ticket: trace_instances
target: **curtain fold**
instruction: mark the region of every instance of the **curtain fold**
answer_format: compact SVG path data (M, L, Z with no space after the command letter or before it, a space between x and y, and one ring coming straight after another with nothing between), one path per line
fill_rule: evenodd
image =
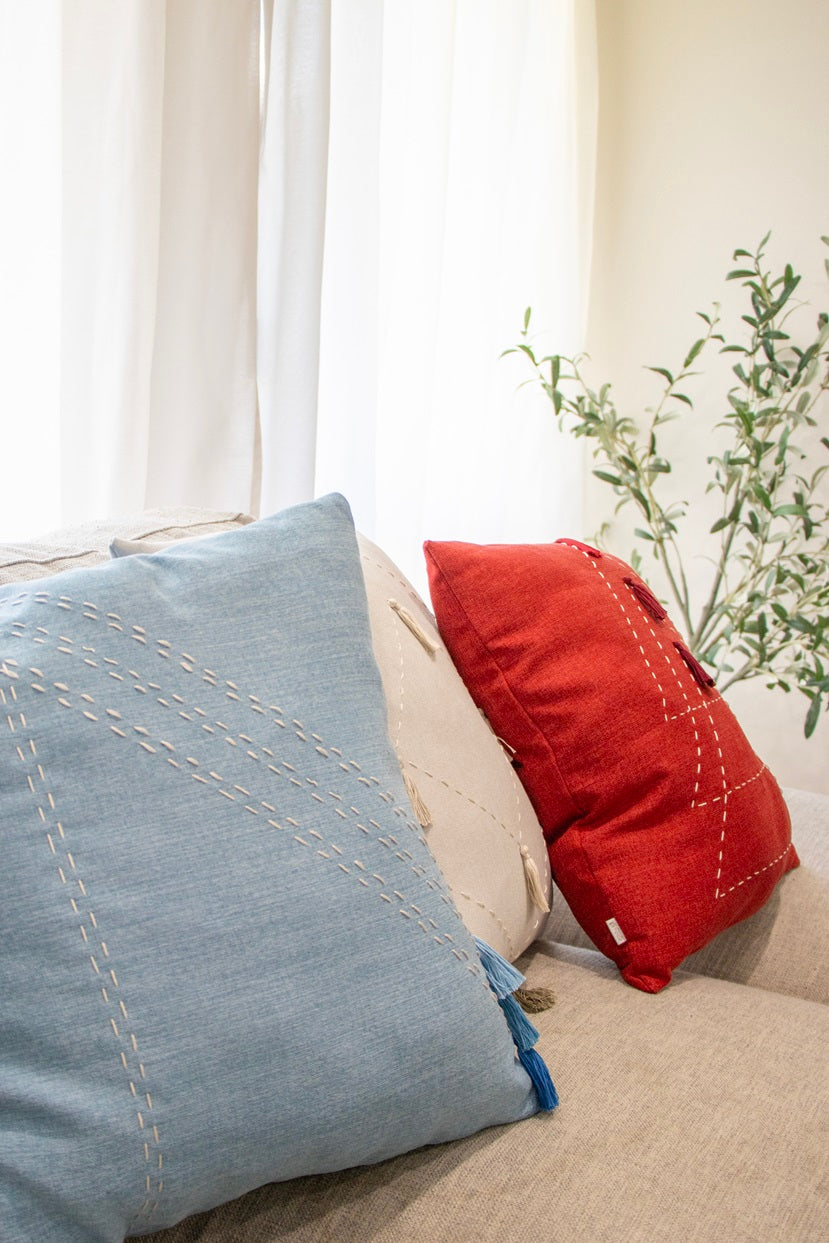
M323 263L328 155L331 0L263 0L264 65L259 197L258 383L261 444L261 492L256 504L264 513L314 496L319 360L320 301Z
M556 350L577 351L582 341L591 231L596 99L594 0L176 0L43 0L36 7L0 0L0 93L3 131L16 175L0 232L2 301L14 354L0 379L6 407L6 436L22 466L18 494L38 496L27 511L27 529L172 503L266 512L335 488L349 496L358 523L416 577L423 537L483 540L541 539L581 526L579 447L556 435L546 400L520 385L527 373L498 355L518 337L526 304ZM21 504L8 490L0 503L4 534Z
M60 394L59 360L61 327L59 274L60 264L60 99L61 29L59 0L42 0L37 6L0 0L0 149L3 155L3 191L0 195L0 418L3 469L0 490L0 539L21 539L60 522L59 426Z
M247 507L250 499L256 408L256 239L259 111L258 0L121 0L63 0L61 465L63 521L163 504L195 504L225 508Z
M495 541L547 539L581 525L581 449L556 433L546 399L517 387L528 374L499 354L518 339L526 304L534 305L534 321L558 351L578 351L583 341L590 248L596 112L595 33L590 31L594 5L577 0L425 0L417 5L395 0L376 6L366 0L345 0L335 7L332 37L332 106L323 297L316 488L319 493L336 487L350 497L359 527L375 537L422 586L420 543L424 537Z

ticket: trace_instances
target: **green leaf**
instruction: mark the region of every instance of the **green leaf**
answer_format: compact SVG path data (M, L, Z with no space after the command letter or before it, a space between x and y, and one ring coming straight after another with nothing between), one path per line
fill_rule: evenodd
M630 490L632 496L634 497L647 518L651 520L651 509L649 503L641 490L635 487L631 487Z
M622 480L618 477L602 470L594 469L592 473L598 478L603 481L618 487L622 487Z
M804 722L804 734L806 738L811 737L816 728L822 707L822 694L816 693L813 697Z
M701 338L694 343L686 356L683 365L683 370L686 370L691 365L701 352L705 344L705 338Z
M728 273L726 277L727 280L752 278L756 275L752 270L744 269L735 269Z
M651 371L661 376L666 380L668 384L673 385L674 381L674 378L671 372L664 368L652 366L646 366L646 369Z
M528 331L529 326L532 312L532 308L528 306L525 310L524 314L523 323L523 329L525 333Z
M805 512L802 506L794 504L786 504L774 507L773 514L775 517L782 516L803 516Z
M634 528L634 534L640 538L649 541L654 542L654 538L653 534L641 528Z
M710 533L715 534L730 525L730 521L728 517L720 517L710 528Z

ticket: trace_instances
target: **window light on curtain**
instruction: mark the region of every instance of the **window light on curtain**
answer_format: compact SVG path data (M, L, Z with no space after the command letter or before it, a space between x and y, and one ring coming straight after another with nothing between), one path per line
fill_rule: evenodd
M500 352L517 340L525 307L532 303L535 324L557 350L578 350L583 340L591 236L596 108L594 8L577 0L427 0L416 5L400 0L379 5L351 0L332 5L331 102L322 312L316 486L321 491L338 488L350 495L359 526L373 534L406 571L420 579L420 543L424 537L492 541L548 539L580 525L580 452L554 429L547 400L529 390L515 391L528 374Z
M0 206L0 298L7 356L2 372L4 439L15 456L18 493L0 495L0 540L71 521L171 503L267 511L334 487L348 494L360 525L414 573L422 537L483 539L547 538L578 524L579 467L568 439L555 434L545 401L517 388L525 374L500 352L515 340L527 303L557 349L578 349L584 318L591 218L595 112L594 0L233 0L42 0L36 7L0 0L0 118L15 191Z

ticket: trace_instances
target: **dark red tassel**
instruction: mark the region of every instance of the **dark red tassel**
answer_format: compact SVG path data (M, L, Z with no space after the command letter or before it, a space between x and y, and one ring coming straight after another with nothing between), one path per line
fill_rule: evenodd
M667 612L659 601L645 583L628 576L624 580L625 584L630 588L643 608L657 621L663 621L667 616Z
M703 667L691 652L682 644L675 641L674 646L699 685L704 688L710 688L714 686L715 680Z
M583 542L573 539L562 538L556 541L556 543L571 547L583 552L596 559L601 559L603 555L599 550Z

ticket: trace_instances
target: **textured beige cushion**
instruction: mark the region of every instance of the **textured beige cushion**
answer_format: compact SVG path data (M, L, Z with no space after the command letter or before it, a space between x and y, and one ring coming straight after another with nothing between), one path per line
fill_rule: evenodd
M689 957L683 965L687 970L829 1005L829 955L826 948L829 929L829 796L788 789L783 791L792 819L792 836L802 865L783 876L765 907L739 924L719 934L708 946ZM592 948L591 943L576 921L557 888L552 911L544 936L565 944Z
M540 826L523 788L504 751L477 710L440 639L429 610L391 560L368 539L358 537L368 600L373 644L387 699L389 732L430 845L469 929L511 960L528 946L545 923L551 890L549 864ZM116 539L113 549L120 555L157 551L166 541L156 538L147 541Z
M559 1000L553 1009L535 1017L543 1035L538 1047L550 1064L563 1102L553 1114L403 1157L382 1165L268 1187L153 1238L159 1243L313 1243L367 1239L375 1243L523 1243L527 1240L583 1243L822 1243L829 1235L829 1157L828 1009L816 1004L678 971L671 986L656 998L629 988L597 953L544 943L525 958L529 984L554 986Z
M448 882L468 928L512 960L536 937L546 921L551 885L548 858L540 826L522 786L506 754L474 704L441 641L429 610L391 560L373 543L361 535L360 546L367 591L374 649L387 699L390 735L403 769L429 814L423 816L427 840ZM534 901L527 876L538 876L540 902Z
M148 538L162 542L185 537L211 533L253 521L250 515L189 508L152 509L139 515L67 528L46 535L34 542L0 545L0 582L30 581L72 569L95 564L109 559L109 542L115 535L134 540Z

